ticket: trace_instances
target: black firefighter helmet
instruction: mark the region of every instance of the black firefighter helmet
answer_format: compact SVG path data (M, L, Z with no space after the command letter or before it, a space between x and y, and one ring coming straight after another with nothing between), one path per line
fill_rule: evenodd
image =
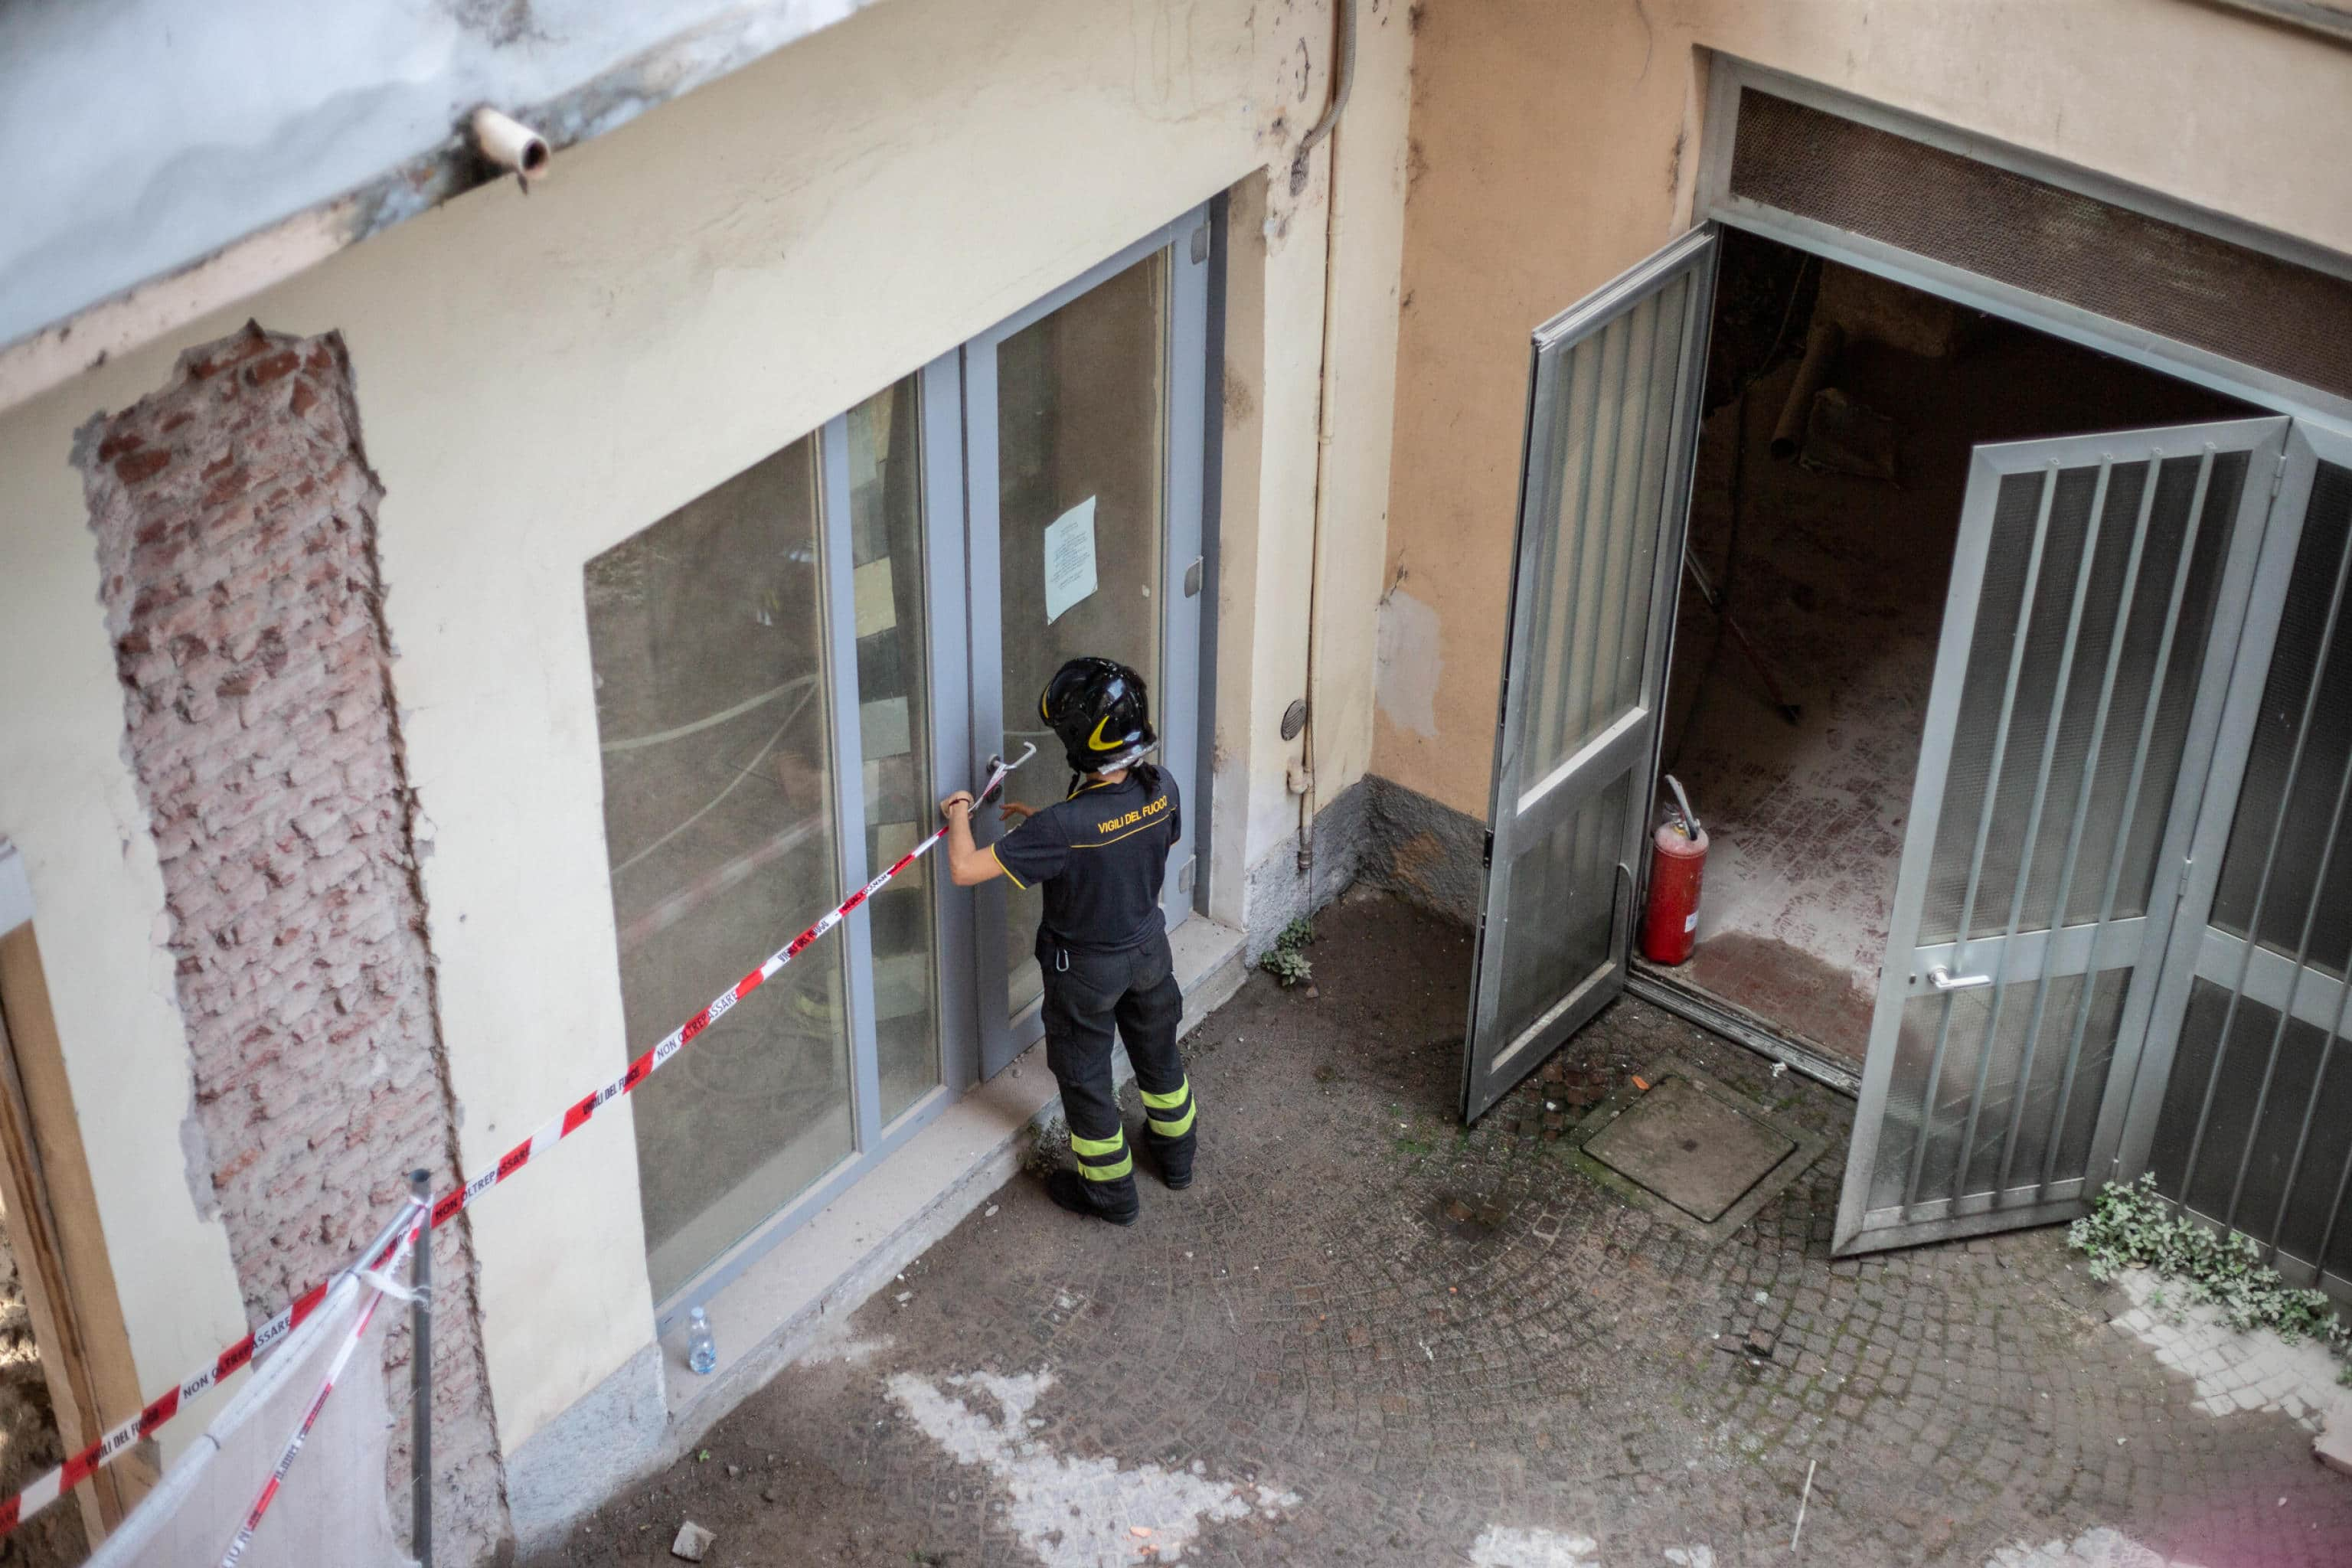
M1064 743L1069 766L1080 774L1108 771L1134 762L1159 739L1151 726L1145 682L1136 671L1112 659L1084 656L1066 662L1048 683L1040 699L1040 715Z

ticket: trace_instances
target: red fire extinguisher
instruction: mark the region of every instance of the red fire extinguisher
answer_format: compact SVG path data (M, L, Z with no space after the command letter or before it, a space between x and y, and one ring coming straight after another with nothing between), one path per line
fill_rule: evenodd
M1670 965L1684 963L1695 951L1702 881L1709 840L1692 810L1683 787L1671 774L1664 777L1675 803L1654 834L1647 901L1640 942L1644 956L1654 963Z

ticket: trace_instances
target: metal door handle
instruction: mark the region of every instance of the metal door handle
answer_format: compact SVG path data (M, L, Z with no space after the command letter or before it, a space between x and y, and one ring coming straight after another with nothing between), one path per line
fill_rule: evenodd
M1927 968L1927 976L1935 992L1944 993L1989 987L1994 984L1994 977L1990 974L1976 974L1954 976L1946 965L1937 964Z

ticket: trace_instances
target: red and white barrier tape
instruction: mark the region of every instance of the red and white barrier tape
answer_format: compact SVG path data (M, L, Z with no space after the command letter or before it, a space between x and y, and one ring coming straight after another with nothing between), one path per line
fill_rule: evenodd
M938 844L948 832L944 825L629 1065L623 1074L580 1100L486 1170L435 1201L429 1223L436 1231L484 1194L583 1126L605 1103L633 1091L696 1037ZM9 1499L0 1501L0 1540L128 1448L172 1420L182 1408L274 1346L319 1310L332 1281L316 1285L264 1324L220 1352L211 1363ZM1034 743L1016 761L995 763L975 805L990 800L1007 775L1036 752ZM373 1268L384 1267L398 1241L396 1237L386 1241L361 1264Z
M384 1284L375 1283L331 1363L324 1379L223 1557L219 1568L234 1568L244 1554L336 1385L365 1336L373 1318L387 1293ZM383 1269L394 1273L425 1232L421 1203L412 1202Z

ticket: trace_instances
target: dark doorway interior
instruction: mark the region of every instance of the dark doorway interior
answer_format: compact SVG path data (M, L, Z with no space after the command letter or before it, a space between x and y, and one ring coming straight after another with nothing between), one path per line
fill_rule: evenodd
M1689 792L1712 840L1694 957L1670 975L1858 1065L1865 1052L1972 446L2016 439L2175 424L2262 412L2203 389L1740 231L1726 231L1691 517L1690 552L1744 642L1685 570L1663 757ZM1817 328L1836 330L1814 355L1822 392L1792 401Z

